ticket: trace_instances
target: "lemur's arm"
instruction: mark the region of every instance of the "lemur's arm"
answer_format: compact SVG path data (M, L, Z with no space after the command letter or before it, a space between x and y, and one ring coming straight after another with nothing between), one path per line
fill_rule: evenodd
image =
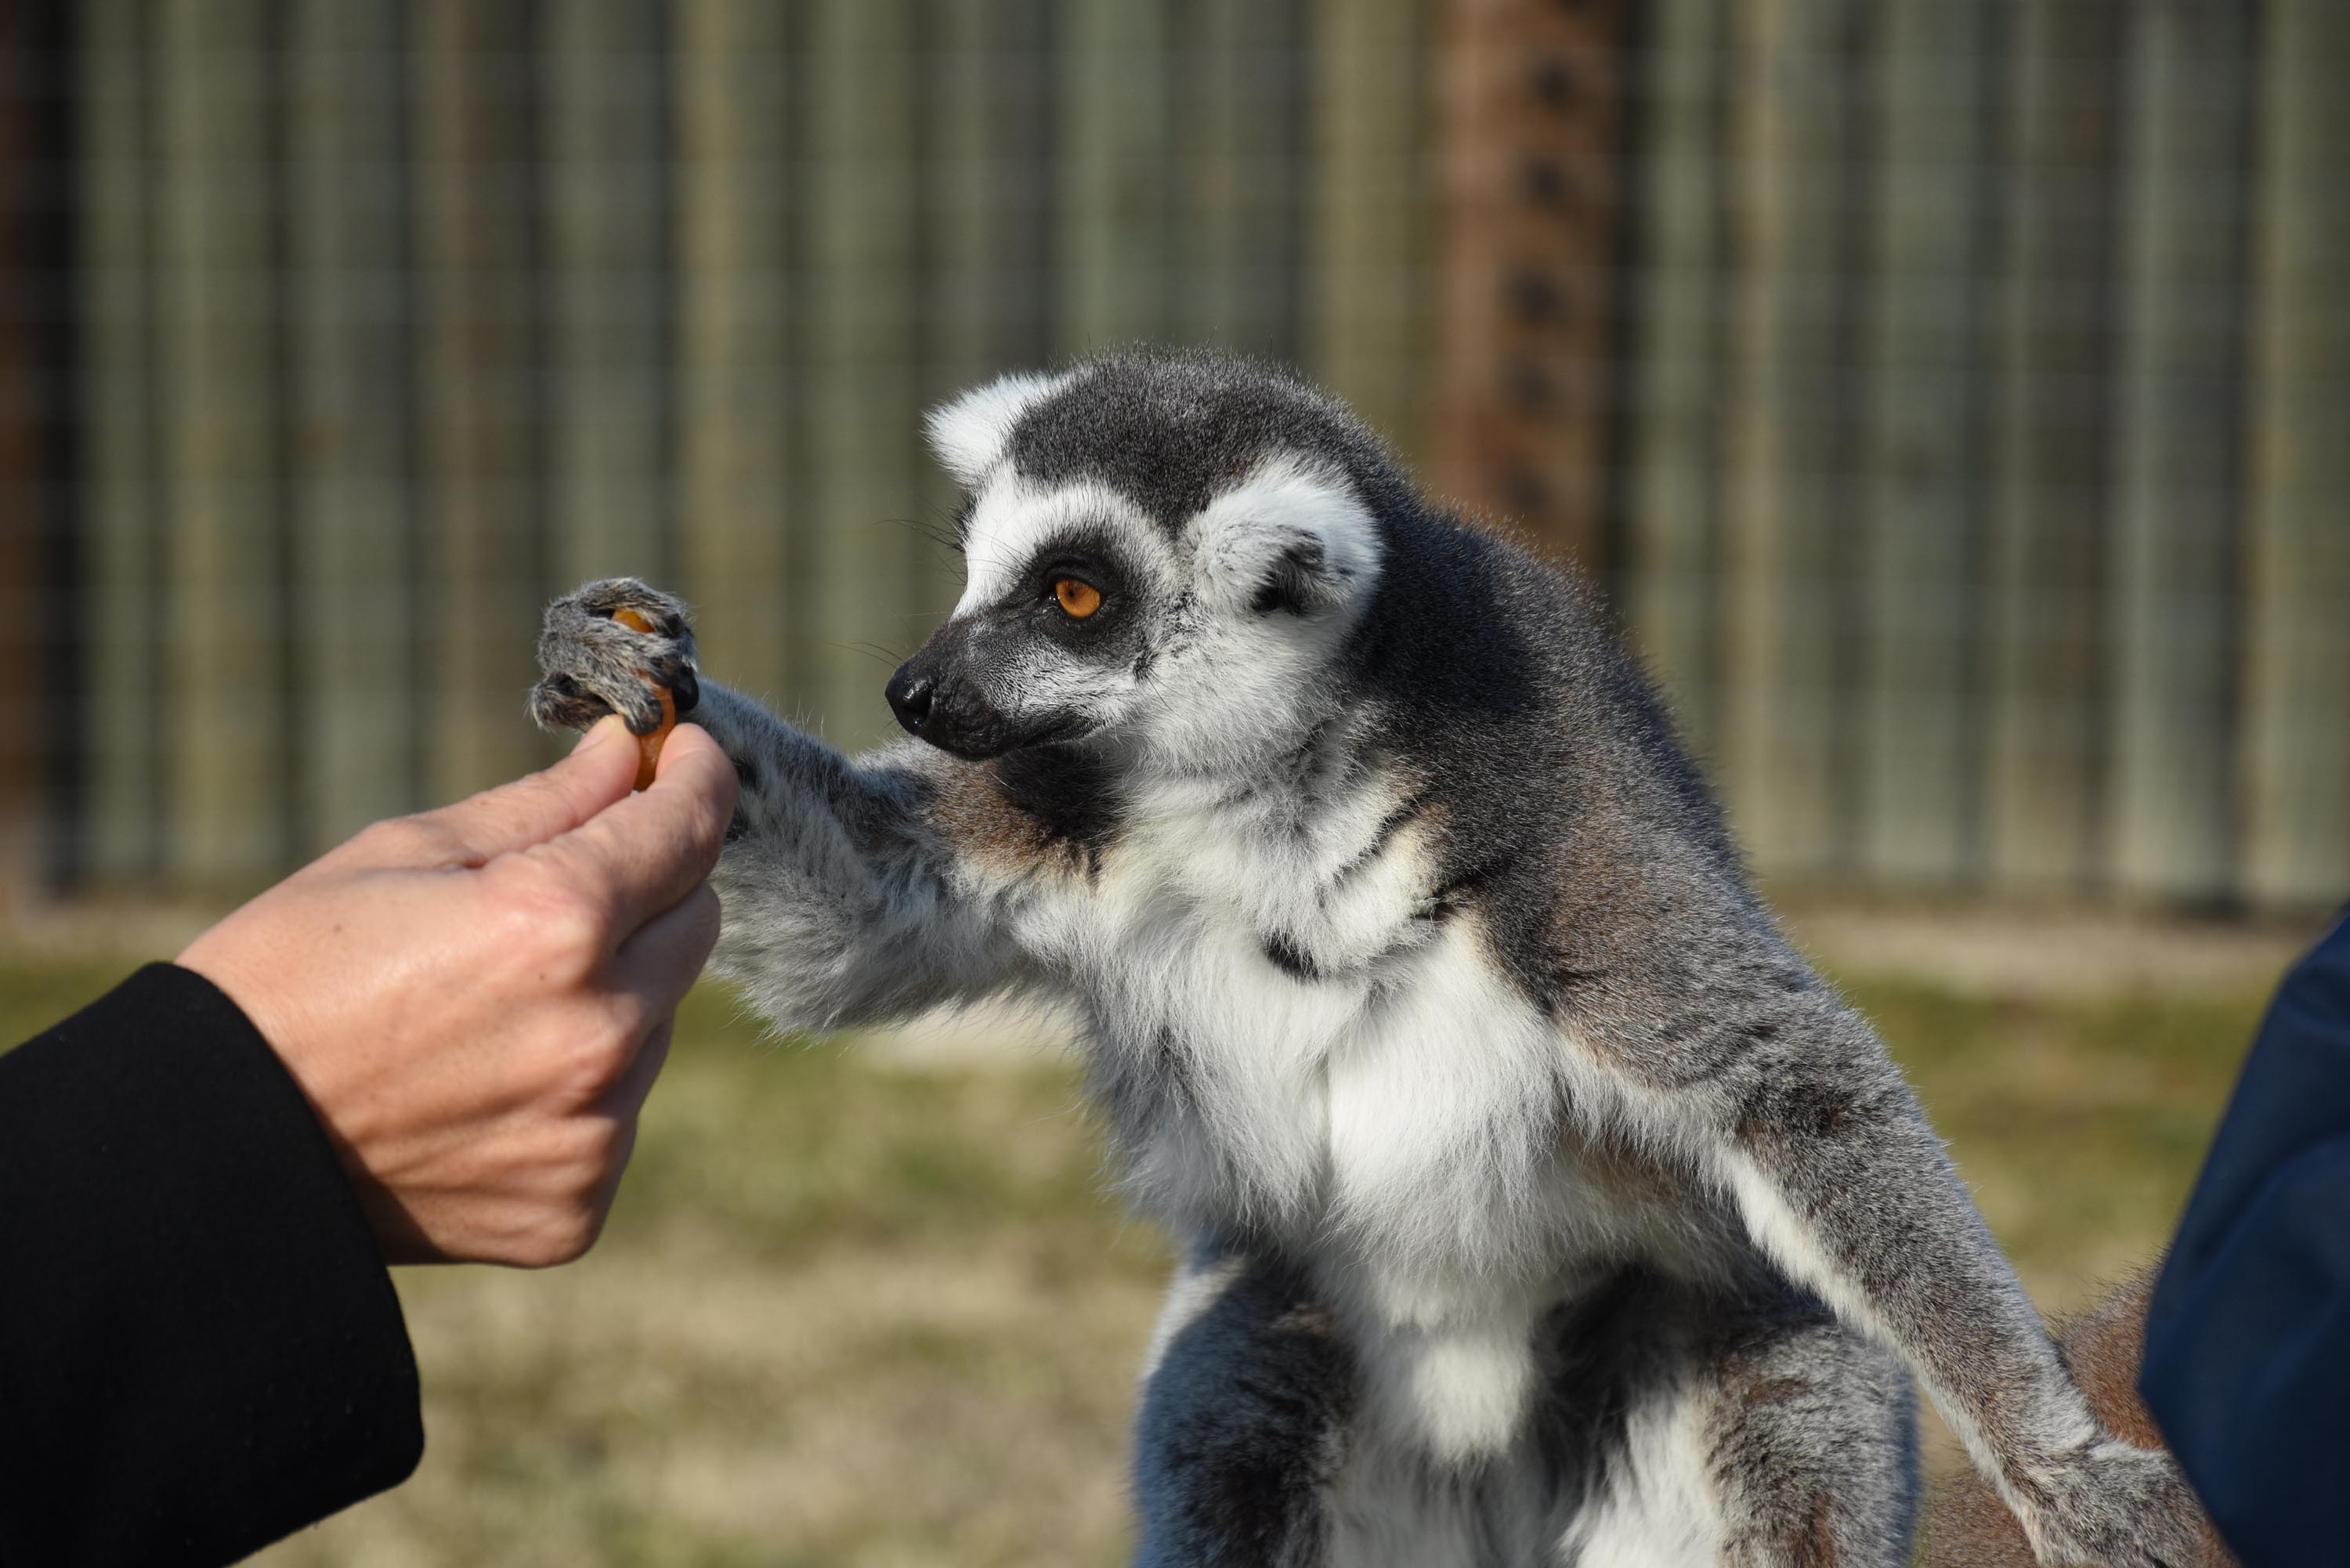
M1871 1030L1732 892L1733 906L1696 920L1664 919L1636 949L1606 940L1564 954L1558 1012L1600 1078L1589 1087L1659 1142L1679 1143L1728 1190L1756 1243L1794 1279L1909 1359L1982 1469L2017 1513L2044 1561L2147 1568L2186 1563L2192 1511L2183 1483L2164 1456L2116 1442L2102 1430L1902 1076Z
M549 606L537 653L545 674L532 696L532 712L545 726L577 728L616 711L640 734L660 720L654 687L671 689L682 717L705 727L734 763L741 784L734 819L713 880L724 917L712 967L742 986L764 1015L789 1028L824 1029L881 1022L1000 990L1018 981L1020 960L984 880L931 827L942 757L910 744L855 761L786 724L744 696L699 680L692 637L680 602L629 578L593 583ZM634 631L611 618L619 608L636 611L653 629Z

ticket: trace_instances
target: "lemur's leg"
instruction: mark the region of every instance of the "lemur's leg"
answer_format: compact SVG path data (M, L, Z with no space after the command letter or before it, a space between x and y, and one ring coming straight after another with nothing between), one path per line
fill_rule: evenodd
M531 712L547 727L581 727L616 711L640 734L660 722L653 686L670 687L681 717L705 728L734 763L742 789L714 881L725 915L712 967L742 986L765 1016L787 1027L819 1029L886 1020L998 989L1012 980L1017 957L970 867L962 865L927 820L931 787L915 753L856 763L778 720L747 698L699 679L693 639L681 602L630 578L594 582L548 607L537 654L545 675L532 694ZM611 618L624 607L645 618L653 630L639 633Z
M1732 1196L1752 1238L1787 1273L1913 1364L1977 1462L2017 1514L2044 1562L2161 1568L2190 1560L2193 1500L2167 1456L2117 1441L2101 1429L1904 1080L1867 1025L1792 955L1761 943L1710 953L1651 940L1645 958L1574 953L1571 974L1605 973L1605 984L1565 980L1555 1002L1586 1104L1608 1105L1663 1144L1678 1143Z
M1199 1258L1188 1266L1170 1298L1138 1418L1135 1487L1141 1529L1136 1568L1319 1568L1326 1559L1330 1486L1344 1456L1345 1435L1354 1402L1355 1372L1330 1314L1311 1297L1301 1276L1238 1253Z
M1714 1346L1695 1397L1711 1492L1721 1507L1725 1568L1900 1568L1908 1563L1919 1497L1912 1386L1907 1369L1889 1353L1815 1308L1801 1318L1752 1327Z

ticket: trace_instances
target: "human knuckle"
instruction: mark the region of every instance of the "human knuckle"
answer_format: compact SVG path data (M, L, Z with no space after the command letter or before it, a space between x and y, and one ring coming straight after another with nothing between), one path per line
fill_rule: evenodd
M600 1217L580 1210L567 1210L551 1217L540 1226L529 1243L531 1266L544 1268L558 1267L577 1261L591 1251L601 1232Z
M577 873L553 858L521 857L501 879L500 902L504 917L504 936L535 960L576 981L594 971L610 936L610 916L605 903Z
M579 1030L567 1054L566 1097L575 1106L588 1106L602 1098L625 1075L633 1054L633 1039L617 1021L604 1017L591 1019Z
M648 1014L648 1004L629 986L608 983L599 985L588 1001L583 1015L583 1031L587 1044L598 1057L623 1060L633 1054L654 1021Z
M600 1191L626 1151L629 1141L625 1127L614 1116L597 1116L585 1118L578 1145L582 1198L591 1199Z

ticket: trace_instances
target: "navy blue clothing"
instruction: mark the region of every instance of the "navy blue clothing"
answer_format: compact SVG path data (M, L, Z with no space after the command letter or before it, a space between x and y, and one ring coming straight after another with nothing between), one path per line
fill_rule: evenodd
M2344 920L2286 978L2261 1029L2161 1275L2150 1308L2140 1392L2227 1541L2248 1568L2335 1568L2350 1560L2350 920Z
M399 1303L356 1195L297 1084L237 1007L200 975L160 963L144 969L97 1003L0 1058L0 1565L9 1568L225 1563L407 1477L422 1452L417 1376Z

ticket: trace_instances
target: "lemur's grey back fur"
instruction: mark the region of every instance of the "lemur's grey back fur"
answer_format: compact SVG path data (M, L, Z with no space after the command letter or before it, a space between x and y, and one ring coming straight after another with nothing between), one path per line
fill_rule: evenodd
M1720 813L1644 679L1571 577L1423 501L1342 405L1274 370L1216 355L1131 352L978 389L932 417L933 444L965 487L966 597L889 692L913 741L853 763L712 683L695 714L736 758L744 791L719 882L728 918L718 962L777 1022L800 1028L874 1020L986 993L1045 994L1073 1006L1128 1193L1191 1247L1162 1325L1138 1434L1145 1563L1896 1563L1906 1557L1916 1477L1906 1357L2048 1560L2155 1567L2182 1541L2179 1482L2164 1461L2100 1431L1876 1037L1788 946L1750 891ZM694 650L675 602L625 580L595 586L550 610L539 711L551 722L645 707L640 670L691 668ZM615 639L605 618L625 603L655 621L651 639Z

